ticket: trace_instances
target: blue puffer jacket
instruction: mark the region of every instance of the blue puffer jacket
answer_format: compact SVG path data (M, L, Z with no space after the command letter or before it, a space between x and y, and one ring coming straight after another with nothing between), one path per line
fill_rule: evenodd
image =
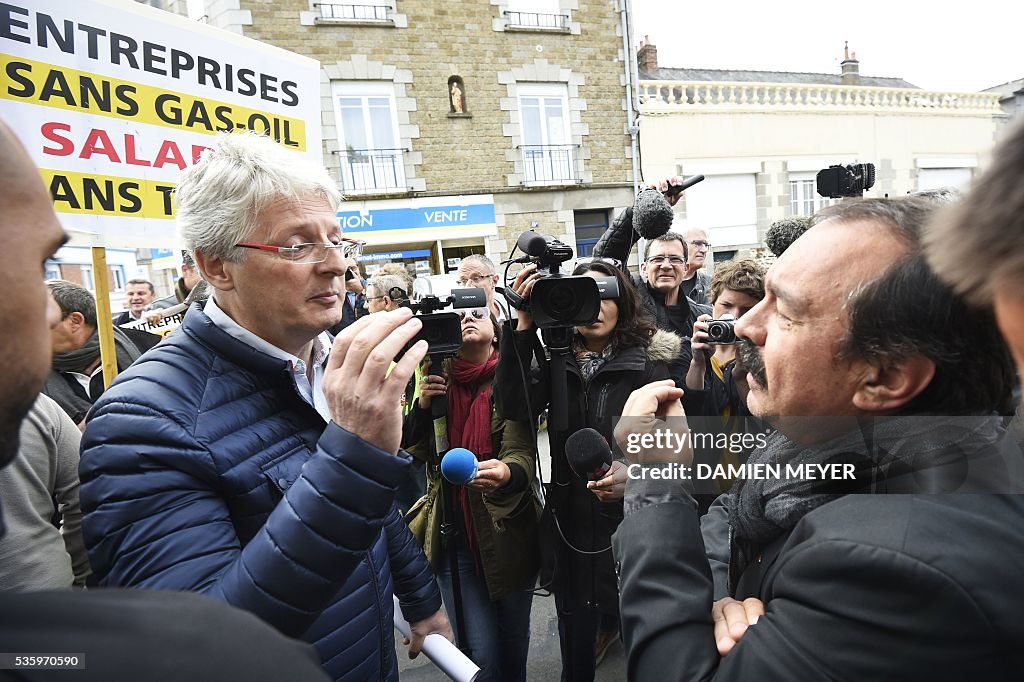
M203 592L250 611L287 634L313 643L334 680L398 679L394 650L392 587L409 622L433 615L442 604L429 564L393 504L395 488L405 475L411 457L385 453L332 423L328 424L300 397L287 363L258 352L217 328L195 303L181 327L119 377L94 406L82 441L81 482L83 529L92 565L102 584Z

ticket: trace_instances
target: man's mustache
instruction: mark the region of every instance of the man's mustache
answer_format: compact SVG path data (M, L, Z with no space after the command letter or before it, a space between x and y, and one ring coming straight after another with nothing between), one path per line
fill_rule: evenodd
M737 353L739 364L753 375L759 385L767 390L768 386L765 367L758 349L752 342L744 338L739 338L737 342Z

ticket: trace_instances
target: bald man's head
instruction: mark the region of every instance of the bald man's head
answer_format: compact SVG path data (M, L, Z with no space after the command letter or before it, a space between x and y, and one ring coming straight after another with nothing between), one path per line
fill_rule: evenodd
M60 313L43 282L44 262L64 243L65 235L53 211L51 199L37 169L11 130L0 120L0 244L0 290L5 293L0 299L0 356L9 360L5 380L0 383L0 467L18 452L18 428L42 387L50 365L49 329L59 321Z

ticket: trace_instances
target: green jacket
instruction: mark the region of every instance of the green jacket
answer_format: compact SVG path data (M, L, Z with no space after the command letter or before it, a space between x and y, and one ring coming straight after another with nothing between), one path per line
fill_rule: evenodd
M507 464L518 464L526 474L528 482L524 490L509 494L496 493L484 494L469 489L468 495L479 557L491 601L495 601L513 592L533 588L539 568L539 550L537 530L541 506L534 493L536 456L530 424L499 419L492 406L491 433L493 448L499 459ZM434 431L429 411L416 406L407 414L403 438L404 445L411 455L426 462L427 492L408 512L406 519L434 569L438 569L442 551L440 501L437 494L442 479L434 444Z

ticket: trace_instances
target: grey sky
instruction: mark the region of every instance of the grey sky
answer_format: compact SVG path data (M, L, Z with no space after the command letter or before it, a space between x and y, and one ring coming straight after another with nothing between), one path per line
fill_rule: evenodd
M693 3L682 0L633 0L634 26L638 42L646 33L657 47L660 67L725 68L838 73L845 40L857 54L861 75L899 77L923 88L935 90L976 91L1024 77L1024 61L1021 57L1019 35L1024 19L1024 3L1017 0L972 0L968 2L905 0L848 0L844 2L792 2L708 0Z

